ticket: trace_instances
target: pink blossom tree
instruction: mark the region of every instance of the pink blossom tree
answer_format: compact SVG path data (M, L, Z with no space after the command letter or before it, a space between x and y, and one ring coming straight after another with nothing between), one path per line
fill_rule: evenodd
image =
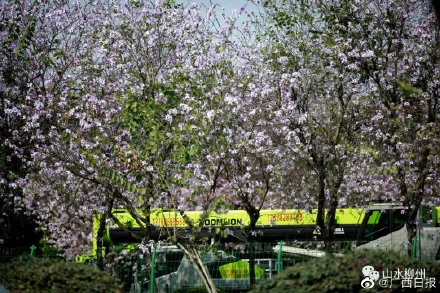
M187 8L165 1L157 3L114 2L104 1L89 4L35 4L40 10L27 12L40 21L37 25L48 29L40 31L42 38L50 38L54 26L60 29L54 37L52 49L44 52L44 72L28 93L28 104L21 108L25 125L17 130L17 135L33 137L28 164L34 171L19 182L25 193L22 203L39 217L41 225L48 230L48 239L71 255L77 254L90 238L91 218L93 212L102 214L98 238L102 236L106 219L113 219L122 229L129 230L111 214L114 207L125 207L144 231L143 241L147 241L151 227L148 219L150 208L163 207L175 209L184 219L190 229L190 239L184 239L176 227L170 227L169 239L185 251L211 293L215 288L196 248L204 221L211 211L221 206L218 200L224 187L220 177L223 171L223 161L227 153L228 135L224 128L228 116L223 111L223 105L228 96L233 71L227 59L228 49L227 42L234 22L218 30L211 26L214 17L213 8L208 9L204 18L196 5ZM187 209L199 209L204 212L197 223L184 215ZM102 251L98 247L98 258Z
M143 231L139 240L147 244L151 231L158 228L150 225L149 216L153 208L170 208L183 218L189 229L183 231L174 226L164 230L169 240L183 249L211 292L216 290L195 246L201 242L204 221L212 211L226 212L232 207L245 209L251 218L250 230L254 230L261 208L268 207L318 208L317 226L325 240L332 241L335 224L335 211L339 205L362 205L376 198L403 202L409 207L408 224L412 224L421 201L435 200L438 189L439 156L438 151L439 87L438 28L424 1L397 0L393 1L264 1L264 13L235 31L236 20L244 10L222 24L217 21L216 7L207 7L203 14L197 5L183 6L171 1L103 1L83 2L18 1L10 7L2 3L0 67L1 119L3 161L19 160L27 174L13 179L3 170L0 185L4 190L23 189L23 195L12 198L34 214L47 232L48 240L65 250L71 256L86 248L90 239L92 213L102 214L98 238L102 237L108 219L130 232L112 213L112 208L126 208ZM184 214L191 209L203 211L197 221Z
M266 62L272 62L269 72L279 71L279 94L284 104L285 129L290 131L281 136L294 138L293 142L288 142L297 159L301 158L309 168L309 173L316 181L318 213L317 224L329 240L334 226L334 211L339 203L362 203L362 195L371 200L381 198L403 201L411 207L407 223L412 223L421 200L436 189L436 169L437 153L430 142L437 140L438 135L434 130L438 112L436 56L437 52L435 44L438 31L428 10L428 3L421 1L376 1L369 3L342 1L316 1L312 3L297 1L279 3L267 1L263 4L273 24L268 27L264 36L268 36L273 42L272 56ZM323 208L328 208L325 225Z
M51 138L46 136L51 130L51 125L55 123L60 114L55 111L63 106L58 95L72 79L69 75L75 66L76 58L87 50L82 50L81 43L86 32L85 27L93 30L91 17L85 17L90 11L77 3L61 4L46 2L37 2L17 1L13 3L1 3L2 19L2 32L1 36L2 48L1 54L2 62L1 90L5 124L9 126L2 144L2 149L11 150L7 156L15 164L21 164L21 170L36 172L45 164L32 164L36 149L43 149L50 144ZM20 186L26 185L25 173L16 174L14 180L6 181L7 188L18 191ZM21 196L9 199L15 202L16 212L20 211L19 204ZM51 104L57 105L52 110L48 109ZM65 18L65 14L70 14L72 18ZM78 17L79 13L83 15L78 23Z
M377 1L373 3L358 5L349 5L343 2L335 6L324 6L327 12L339 11L340 21L333 25L351 41L346 61L353 63L362 75L362 79L369 90L363 99L364 106L371 118L364 123L362 131L370 144L381 158L376 157L377 171L374 176L382 179L382 187L386 190L386 184L395 187L392 193L380 195L387 200L400 201L408 206L408 217L407 221L410 238L414 235L414 230L417 211L422 201L432 202L438 189L438 172L437 163L439 158L436 146L439 137L437 129L439 108L438 89L438 52L437 45L439 30L433 15L429 9L428 1ZM354 25L354 20L360 24Z
M356 134L359 128L359 111L356 105L359 93L364 89L359 81L360 74L345 63L341 56L344 51L343 45L339 44L343 39L325 19L325 15L318 2L310 3L293 1L288 4L280 4L273 2L265 3L266 12L275 25L269 27L267 34L274 44L268 49L266 60L272 81L272 93L270 97L277 101L272 111L275 113L277 122L276 136L284 148L307 175L314 179L313 185L317 195L312 196L313 206L317 206L317 228L325 240L332 241L335 224L334 215L339 202L343 198L340 189L344 181L350 159L358 144ZM305 195L310 186L302 191Z

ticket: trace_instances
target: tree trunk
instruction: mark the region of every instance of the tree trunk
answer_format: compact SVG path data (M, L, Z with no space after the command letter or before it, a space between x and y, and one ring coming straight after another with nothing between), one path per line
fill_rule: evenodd
M248 238L249 242L248 250L249 254L249 274L250 288L251 288L256 284L255 263L255 236L251 234L253 233L251 232L255 232L256 226L256 224L260 216L260 214L259 209L258 209L251 205L247 205L246 208L245 208L250 218L250 223L249 228L251 233L250 234Z
M97 234L97 244L96 251L97 261L97 265L98 269L103 270L104 268L103 258L102 251L103 243L102 245L103 236L105 228L105 224L106 220L105 215L101 215L99 222L99 226Z
M408 217L406 222L408 239L409 243L413 243L413 239L416 235L417 231L417 214L423 200L424 195L425 183L426 179L428 175L428 157L430 153L430 149L428 146L424 146L422 152L421 157L418 164L418 168L420 172L415 185L412 193L408 195L404 202L404 205L409 207ZM410 244L408 247L408 255L411 256L412 252L412 247Z
M202 280L205 286L208 293L216 293L217 289L209 273L209 272L203 263L200 257L200 255L196 247L192 245L185 245L177 242L177 246L184 251L185 254L188 258L190 262L193 267L197 272Z
M251 235L249 239L248 247L249 259L249 274L250 288L252 288L256 283L255 264L255 243L254 236ZM255 224L254 224L252 229L253 231L255 228Z
M104 264L102 252L103 244L103 238L104 232L106 228L106 220L110 217L113 206L114 201L113 197L109 202L107 208L106 213L101 215L99 222L99 225L97 233L97 249L96 253L97 257L97 265L100 270L104 270Z
M318 184L319 188L318 195L318 209L317 213L316 224L318 228L321 236L325 236L326 234L325 215L325 205L326 201L325 196L325 187L326 175L325 170L324 161L323 157L318 159L314 159L318 173Z
M337 196L334 194L332 195L331 196L330 203L327 214L326 219L326 225L325 246L326 250L330 250L331 248L331 243L333 242L334 238L334 234L336 223L335 217L338 204L338 200Z
M331 249L331 244L334 240L334 236L336 225L336 221L335 217L338 206L339 196L338 198L339 189L343 181L344 168L340 164L338 168L334 169L334 173L337 174L335 182L327 182L330 187L330 201L327 213L326 220L326 233L325 237L326 245L325 245L327 250Z

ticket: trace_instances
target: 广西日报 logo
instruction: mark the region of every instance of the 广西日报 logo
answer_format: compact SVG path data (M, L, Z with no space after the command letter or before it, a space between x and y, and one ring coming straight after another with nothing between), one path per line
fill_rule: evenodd
M437 288L437 281L435 277L426 276L426 268L409 268L395 267L392 271L386 268L379 273L373 266L367 265L362 268L363 278L361 282L361 287L365 289L370 289L374 287L377 283L380 287L385 288L392 288L394 281L394 283L398 282L402 288L417 288L432 289Z
M374 287L374 282L378 280L379 280L379 272L375 270L373 266L367 265L369 266L365 266L362 268L362 272L364 276L364 278L361 282L361 287L366 289L370 289Z

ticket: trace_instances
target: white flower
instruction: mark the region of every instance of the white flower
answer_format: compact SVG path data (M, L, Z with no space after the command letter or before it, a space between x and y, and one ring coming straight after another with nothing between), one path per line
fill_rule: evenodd
M228 95L226 95L225 97L225 101L227 104L231 104L230 105L238 102L238 99L235 97Z
M165 115L165 120L170 123L172 122L173 118L170 114L166 114L168 115Z
M215 112L214 110L208 110L206 114L206 118L207 116L208 120L212 120L213 116L214 118Z
M302 124L303 123L307 121L307 119L308 115L305 113L301 115L298 119L298 123Z
M372 57L374 56L374 52L371 50L367 50L367 51L362 53L361 56L361 57L366 58Z
M338 56L343 64L347 63L347 56L343 53L342 52L338 54Z
M287 58L289 57L283 56L278 58L278 62L284 65L285 64L287 63L289 59Z

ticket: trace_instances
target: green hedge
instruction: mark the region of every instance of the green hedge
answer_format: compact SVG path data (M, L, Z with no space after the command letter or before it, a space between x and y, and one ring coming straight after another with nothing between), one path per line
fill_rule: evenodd
M440 264L425 263L406 257L402 257L392 251L370 250L372 251L352 252L342 257L332 256L328 256L324 258L315 258L287 269L271 280L255 287L251 292L256 293L264 292L277 293L296 292L294 293L311 292L318 292L322 293L331 292L345 293L346 292L439 292L440 286ZM426 279L431 278L435 278L435 286L438 288L414 288L414 279L410 278L413 288L402 287L402 280L393 280L391 288L380 285L384 273L395 273L400 270L404 275L405 269L415 272L419 269L424 270ZM373 266L375 271L379 272L379 280L374 281L374 287L368 289L361 287L361 282L367 278L361 271L366 266ZM368 285L367 281L364 286Z
M9 262L0 264L0 283L4 285L11 293L18 292L22 293L49 292L53 293L58 292L62 293L67 292L88 292L93 293L112 292L123 292L122 286L119 280L105 272L101 271L94 267L88 265L71 262L67 262L63 260L31 257L20 257Z

